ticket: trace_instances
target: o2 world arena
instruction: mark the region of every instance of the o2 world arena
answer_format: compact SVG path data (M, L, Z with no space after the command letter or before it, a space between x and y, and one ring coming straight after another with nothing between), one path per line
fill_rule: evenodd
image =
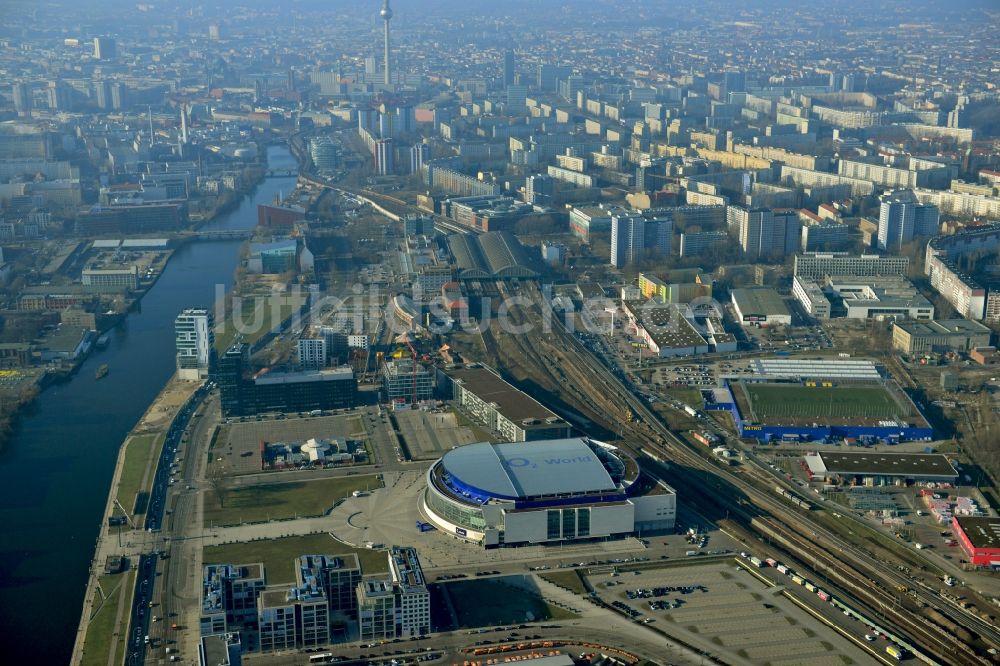
M426 520L442 532L487 547L594 539L632 534L644 530L673 530L676 517L676 495L674 490L641 474L636 461L621 449L586 437L518 443L475 443L452 449L429 468L420 508Z

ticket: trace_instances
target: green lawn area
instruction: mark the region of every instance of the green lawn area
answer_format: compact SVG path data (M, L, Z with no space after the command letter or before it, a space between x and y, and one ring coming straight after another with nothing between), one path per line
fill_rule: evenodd
M308 535L207 547L203 549L204 564L246 564L260 562L264 563L267 585L295 583L294 559L302 555L313 554L341 555L352 553L356 553L364 575L388 573L388 557L385 550L356 549L339 542L327 534Z
M471 628L552 619L568 619L576 616L568 611L550 605L543 600L527 592L504 584L501 579L469 580L445 583L444 587L449 595L457 617L459 627L467 627Z
M829 387L817 386L761 384L743 384L751 400L753 409L759 419L771 416L804 417L826 416L837 417L892 418L903 415L904 411L886 390L877 386L837 386Z
M588 595L589 593L577 570L571 569L569 570L555 571L539 574L539 577L557 585L570 590L577 594L584 596Z
M129 438L122 470L119 482L117 497L121 505L127 510L139 513L144 513L145 505L143 501L137 508L136 503L137 495L148 488L141 487L151 456L158 456L164 438L162 434L154 435L140 435ZM152 481L155 468L151 468L149 477L146 481Z
M332 508L336 501L349 496L355 491L372 490L383 486L375 475L339 477L287 483L258 485L234 489L211 489L205 493L204 520L205 525L230 525L242 522L257 522L270 520L322 515ZM221 501L219 495L220 490L222 494Z
M703 407L703 399L700 390L689 387L675 387L669 386L661 388L663 393L675 399L699 409Z
M222 353L230 346L238 333L242 333L244 342L252 345L300 308L306 300L301 296L274 295L265 297L243 297L239 311L241 323L240 332L233 324L232 313L228 314L226 320L217 324L215 334L215 344L217 352Z
M107 666L110 650L113 642L117 642L115 663L121 663L125 655L127 632L128 626L123 626L118 638L113 637L114 628L121 594L131 595L135 572L130 571L124 574L100 577L100 582L104 591L108 596L89 623L82 651L81 666ZM122 615L123 624L128 622L131 599L125 602ZM95 591L99 599L100 594Z

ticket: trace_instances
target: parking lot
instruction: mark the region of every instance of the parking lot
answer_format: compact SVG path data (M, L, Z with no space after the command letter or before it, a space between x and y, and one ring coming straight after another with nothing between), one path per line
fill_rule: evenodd
M805 612L780 593L783 588L769 588L730 559L713 563L644 570L638 575L626 572L592 575L588 578L603 599L637 622L647 623L669 634L698 636L751 663L839 665L854 663L869 663L870 659L855 645Z
M392 413L405 448L409 454L410 459L419 460L429 460L436 459L452 448L477 441L482 441L471 427L460 425L457 415L453 412L444 410L431 412L420 410L403 410Z

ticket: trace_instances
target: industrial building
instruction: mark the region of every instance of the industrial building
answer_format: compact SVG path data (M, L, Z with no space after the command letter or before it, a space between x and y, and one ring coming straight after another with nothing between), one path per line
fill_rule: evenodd
M651 352L662 358L686 356L709 353L711 349L708 341L685 316L683 309L675 305L658 303L651 301L623 301L622 306L630 324Z
M766 287L733 289L730 296L737 315L737 320L745 325L769 326L778 324L791 325L791 313L781 296L773 289Z
M448 236L447 242L451 253L455 260L459 280L494 280L535 278L538 274L537 263L531 259L519 240L510 232L491 232L476 236L464 234L455 234Z
M452 397L461 407L480 423L507 440L513 442L521 442L568 437L570 430L569 424L526 394L519 391L491 370L479 365L472 365L462 368L448 368L438 371L437 379L440 392Z
M893 328L893 349L908 354L919 354L928 352L967 351L990 345L992 331L986 326L975 321L964 319L955 319L951 320L895 322Z
M426 519L438 529L457 538L489 547L533 543L548 543L623 536L642 530L672 530L676 519L676 493L664 484L643 479L635 460L616 447L586 438L571 438L519 444L482 442L454 448L433 464L426 476L427 485L419 507Z
M904 485L908 483L956 483L959 474L945 455L937 454L820 452L805 455L804 459L811 480L820 480L831 483L846 484L858 484L870 486L885 485Z
M996 568L1000 566L1000 519L993 517L967 517L953 516L952 521L952 527L962 547L972 564L976 566Z

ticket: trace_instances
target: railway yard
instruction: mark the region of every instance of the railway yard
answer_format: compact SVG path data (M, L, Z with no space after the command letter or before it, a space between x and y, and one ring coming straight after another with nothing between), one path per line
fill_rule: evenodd
M990 612L962 607L940 594L940 576L926 560L881 539L851 516L794 507L774 496L772 475L748 465L733 469L716 464L700 450L694 450L663 425L658 414L627 385L621 372L612 370L594 356L556 318L543 313L547 306L535 286L525 283L508 288L500 284L501 296L518 295L517 304L507 309L511 326L529 329L512 336L496 323L482 333L484 355L537 397L579 412L588 420L592 431L599 427L641 456L645 470L672 485L688 504L732 534L753 544L762 539L804 569L822 572L837 595L876 616L919 647L913 652L934 663L990 663L1000 642L1000 633ZM547 331L526 324L551 320ZM989 601L981 598L976 608L988 608Z

